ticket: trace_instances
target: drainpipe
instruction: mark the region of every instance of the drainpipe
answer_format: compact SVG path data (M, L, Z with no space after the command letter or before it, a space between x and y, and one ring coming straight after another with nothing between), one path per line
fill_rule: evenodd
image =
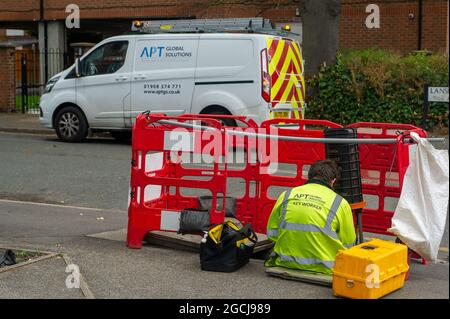
M44 18L44 0L40 0L40 20L44 25L44 75L45 83L47 83L48 79L48 27L47 22Z
M423 36L422 32L423 26L422 28L423 22L423 0L418 0L419 9L418 24L418 50L422 50L423 44Z
M446 37L446 52L448 56L449 53L449 7L450 5L448 1L447 4L447 20Z

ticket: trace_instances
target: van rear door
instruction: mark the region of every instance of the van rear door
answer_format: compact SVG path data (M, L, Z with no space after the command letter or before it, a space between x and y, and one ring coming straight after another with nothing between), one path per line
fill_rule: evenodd
M255 47L254 40L251 36L244 34L205 34L200 36L197 66L195 77L195 86L191 113L205 112L205 110L213 111L215 110L207 107L220 107L221 112L225 109L232 114L243 114L247 116L256 116L259 108L258 89L258 73L256 72L259 62L255 57Z
M270 99L272 107L271 118L287 118L304 118L304 107L305 87L303 61L300 45L295 41L288 39L268 36L266 39L267 45L267 59L271 83Z

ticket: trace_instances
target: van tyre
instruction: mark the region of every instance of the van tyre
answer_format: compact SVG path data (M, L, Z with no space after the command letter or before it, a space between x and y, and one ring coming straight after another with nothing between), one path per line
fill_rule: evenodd
M55 130L57 135L62 141L67 142L79 142L83 141L86 137L88 133L88 125L84 115L77 107L69 106L65 107L58 112L55 119Z
M220 119L224 126L232 127L236 127L237 125L236 121L234 119L230 119L226 118L228 119ZM213 110L202 114L220 115L230 115L230 114L224 111L220 110Z

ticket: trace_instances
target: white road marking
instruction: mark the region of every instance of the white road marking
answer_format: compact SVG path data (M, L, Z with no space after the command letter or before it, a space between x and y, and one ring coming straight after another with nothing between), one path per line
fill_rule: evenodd
M0 202L10 203L21 204L32 205L45 206L63 208L68 208L81 210L102 211L111 211L123 213L126 213L126 211L114 209L103 209L87 207L83 207L66 205L62 205L45 203L36 202L20 201L12 200L0 199Z

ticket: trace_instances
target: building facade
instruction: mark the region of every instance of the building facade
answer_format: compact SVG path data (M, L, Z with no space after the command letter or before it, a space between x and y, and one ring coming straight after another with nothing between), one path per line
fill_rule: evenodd
M132 21L138 19L185 19L262 17L270 19L278 28L287 23L292 26L292 31L300 34L298 41L302 39L301 0L191 0L185 1L175 0L22 0L0 0L0 42L5 47L15 46L22 50L20 37L9 37L5 30L24 29L28 40L33 39L37 42L32 45L40 52L50 52L51 54L39 54L40 83L44 83L52 75L72 63L76 54L73 43L94 44L108 37L130 31ZM340 0L339 45L340 49L351 48L358 49L377 47L405 54L418 50L429 50L435 52L448 52L449 0ZM73 3L79 8L80 28L66 28L66 18L72 14ZM378 25L368 26L367 21L377 19ZM375 4L377 12L372 11ZM320 20L316 26L320 29ZM374 12L379 16L374 18Z
M271 19L274 23L299 23L301 19L300 0L281 0L277 1L259 0L192 0L188 1L172 0L106 0L1 0L0 5L0 28L31 29L42 38L44 21L47 25L49 46L66 49L67 42L80 41L96 42L107 36L129 31L130 23L133 19L174 19L255 17L260 16ZM340 48L357 48L378 47L406 53L416 50L448 51L448 0L341 0L340 33ZM81 30L66 29L64 22L70 13L66 12L71 4L75 4L80 8ZM367 8L371 3L379 6L380 28L367 28L365 23L368 16ZM297 32L302 30L297 28Z
M449 0L374 0L370 1L364 0L341 0L340 43L341 48L358 48L378 47L405 54L417 50L427 50L435 52L448 52L449 6ZM366 19L371 13L366 11L369 4L376 4L379 8L379 28L367 28Z

